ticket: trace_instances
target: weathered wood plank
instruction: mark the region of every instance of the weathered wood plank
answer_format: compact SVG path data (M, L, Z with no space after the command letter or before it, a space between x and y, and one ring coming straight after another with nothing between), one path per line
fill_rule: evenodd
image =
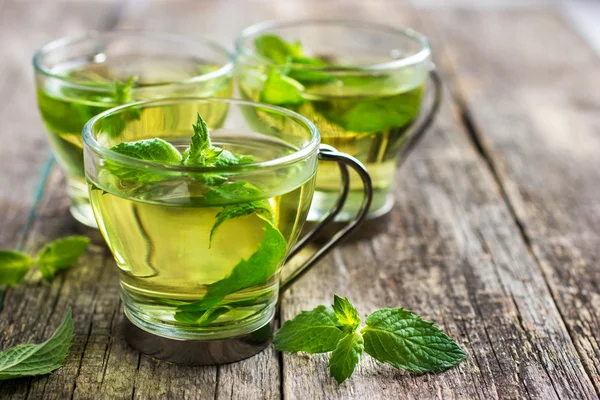
M468 110L474 129L473 133L496 176L543 274L597 394L600 390L600 271L599 263L600 189L597 183L600 179L600 118L600 95L589 87L600 78L600 58L572 29L561 15L549 9L533 8L516 12L511 11L446 13L432 12L424 13L425 18L439 30L449 78L453 80L454 93Z
M452 116L448 101L441 121L451 129L435 130L421 149L404 167L398 191L392 232L363 243L344 246L338 250L338 258L331 258L287 295L282 307L283 320L290 318L302 309L308 309L319 303L331 301L329 294L333 292L350 296L365 313L384 306L405 306L434 319L463 343L472 357L458 368L441 375L417 377L394 373L382 379L373 363L365 362L357 375L343 387L336 387L328 377L325 359L284 354L284 396L319 398L384 398L392 396L427 398L431 397L490 398L595 398L594 389L585 372L536 262L519 236L519 230L500 194L493 176L479 158L458 118ZM361 17L396 24L419 25L414 13L405 8L394 9L389 3L375 2L360 8ZM287 2L278 9L282 17L316 15L324 17L345 16L339 4L324 2L304 3ZM467 146L454 147L454 142L461 142ZM451 143L445 149L437 143Z

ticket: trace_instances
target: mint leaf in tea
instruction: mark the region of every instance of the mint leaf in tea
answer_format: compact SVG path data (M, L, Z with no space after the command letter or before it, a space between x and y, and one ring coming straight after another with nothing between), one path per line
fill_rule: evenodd
M223 329L223 334L231 335L268 322L273 316L277 295L278 272L286 256L289 244L296 240L301 228L301 216L307 214L315 177L305 170L291 166L270 170L255 164L292 154L298 149L270 136L216 135L209 131L207 123L198 115L190 124L190 134L179 132L159 138L119 143L109 148L123 155L147 162L140 165L110 158L100 165L96 179L89 179L90 197L99 221L99 226L114 255L120 271L126 314L137 323L152 320L172 328L171 335L190 335L207 330ZM248 172L243 174L228 172L228 166L235 166L237 171L247 168Z

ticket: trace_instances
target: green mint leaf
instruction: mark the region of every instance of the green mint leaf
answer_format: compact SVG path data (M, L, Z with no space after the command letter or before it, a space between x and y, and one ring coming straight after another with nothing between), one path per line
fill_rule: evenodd
M292 43L288 43L279 36L272 34L267 34L256 38L254 43L257 53L271 60L278 64L285 64L291 59L303 56L303 51L300 42Z
M334 300L333 309L339 322L346 330L350 332L354 332L359 326L361 321L358 312L352 305L347 298L342 298L334 294Z
M236 182L228 183L214 188L206 194L205 201L209 204L218 204L238 202L250 202L258 200L263 197L263 193L256 187L244 181L238 181Z
M49 373L62 366L66 358L73 339L74 327L71 315L71 310L69 309L63 321L50 339L43 343L38 345L32 344L19 345L4 351L0 352L0 380L5 380L30 376L41 375Z
M207 166L208 163L206 158L207 156L206 151L211 148L211 142L209 137L209 133L207 125L198 112L197 117L197 123L192 125L194 132L189 149L186 153L186 157L183 161L184 164L189 165Z
M178 150L168 142L158 138L130 142L122 142L109 149L120 154L140 160L151 161L167 164L180 164L182 157ZM165 175L150 169L127 167L115 162L107 160L106 167L112 174L123 180L128 180L149 183L158 182L165 179Z
M283 74L275 69L272 69L269 74L264 84L260 94L260 101L266 103L276 105L296 105L304 103L305 100L303 96L304 86L297 81Z
M233 307L229 306L216 306L218 307L213 307L206 310L192 311L179 311L175 313L174 318L179 322L192 324L203 327L209 325L222 315L233 310Z
M126 104L127 103L132 102L132 98L131 91L135 85L138 79L138 75L131 75L124 83L120 81L115 81L114 85L115 87L115 102L120 105Z
M217 304L229 294L264 283L272 276L273 276L283 261L287 253L287 243L282 235L273 225L271 221L258 214L259 217L264 220L264 224L265 234L256 252L250 256L247 260L242 259L233 269L230 275L223 279L209 285L207 293L201 301L205 308L209 308Z
M216 216L216 220L210 232L209 247L212 242L212 239L218 227L227 220L255 213L262 215L272 221L273 217L271 207L267 200L262 200L251 202L225 206Z
M32 258L25 254L17 251L7 251L0 251L0 285L15 285L20 282L29 270L34 261Z
M72 236L57 240L48 244L39 252L35 263L45 279L50 282L53 278L56 271L67 268L75 264L78 260L85 252L90 243L90 239L83 236Z
M366 352L378 360L409 371L419 373L439 371L454 366L466 358L466 354L458 345L431 322L425 320L410 311L400 308L386 308L377 311L368 316L366 320L367 326L362 329Z
M113 151L123 155L141 160L159 162L167 164L176 164L180 163L182 156L176 148L168 142L159 138L158 138L130 142L122 142L110 148Z
M277 350L295 353L301 351L313 354L328 352L335 350L339 341L347 334L338 328L338 320L334 312L331 308L321 305L310 311L303 311L293 319L285 322L275 335L273 342Z
M335 378L338 384L342 383L353 374L355 369L358 364L364 349L364 343L363 338L360 332L354 332L349 334L339 341L330 358L330 375Z
M336 109L326 110L322 110L325 117L330 121L340 126L346 130L361 133L374 133L402 127L403 127L415 121L419 115L422 95L422 89L420 88L397 96L367 98L362 100L352 107L344 111Z

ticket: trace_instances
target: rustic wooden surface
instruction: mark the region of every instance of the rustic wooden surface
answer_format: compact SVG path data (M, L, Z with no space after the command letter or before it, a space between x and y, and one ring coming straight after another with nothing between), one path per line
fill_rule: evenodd
M67 307L73 308L76 338L65 367L48 376L0 382L0 399L136 398L215 399L313 399L472 398L595 399L600 395L600 161L600 96L595 88L600 80L600 59L578 35L553 1L508 2L488 1L484 7L471 8L468 1L405 3L391 0L353 1L152 1L148 2L0 0L0 91L0 168L0 248L21 248L35 253L46 241L78 231L68 212L61 173L49 160L48 146L35 106L30 58L35 48L54 37L112 26L173 31L194 36L208 36L228 44L242 27L266 19L318 16L368 19L398 25L410 25L429 34L448 88L442 113L434 129L402 168L391 225L384 234L340 247L287 293L282 303L282 319L289 319L301 310L331 301L332 293L348 296L364 316L380 306L403 306L434 320L463 346L470 357L458 367L441 374L413 376L364 358L354 376L340 387L328 377L326 357L278 354L271 349L241 363L215 367L181 367L143 356L126 345L120 329L121 315L116 268L108 251L101 245L93 246L81 263L48 286L32 273L26 283L6 291L0 298L0 350L20 343L41 341L53 332Z

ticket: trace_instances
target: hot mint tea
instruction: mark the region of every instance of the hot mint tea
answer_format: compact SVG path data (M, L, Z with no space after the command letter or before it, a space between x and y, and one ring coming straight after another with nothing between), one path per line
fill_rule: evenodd
M125 309L128 318L140 326L163 327L172 337L191 338L209 331L212 338L228 337L260 327L272 318L278 293L279 271L290 247L296 241L309 207L314 185L314 174L298 168L288 168L260 177L260 185L221 174L200 172L203 167L240 166L283 157L295 151L290 145L276 139L257 136L251 139L241 136L220 139L215 144L210 141L205 122L198 118L191 141L185 136L120 143L110 148L119 154L174 166L199 167L198 172L178 173L167 170L164 174L123 166L108 160L98 172L97 179L89 179L90 196L99 227L114 255L120 270Z

